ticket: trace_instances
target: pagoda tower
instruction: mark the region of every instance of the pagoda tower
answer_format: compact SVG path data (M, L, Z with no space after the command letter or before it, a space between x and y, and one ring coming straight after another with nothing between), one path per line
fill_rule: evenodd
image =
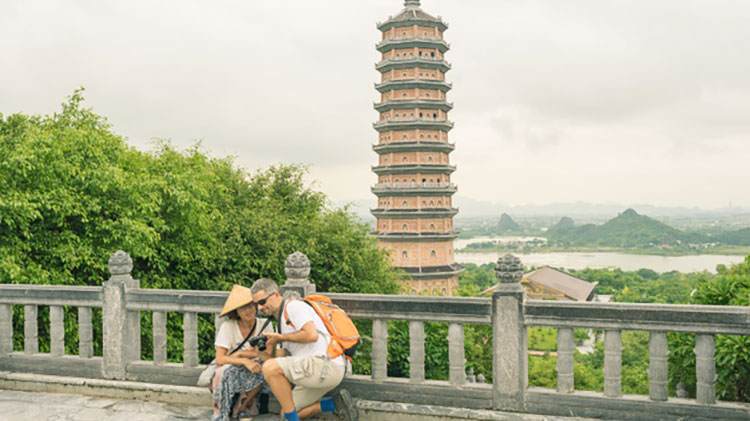
M447 117L453 106L445 98L452 85L444 80L450 64L443 59L450 46L443 40L443 33L449 26L441 20L426 13L421 9L419 0L405 0L405 7L400 13L377 25L382 34L382 39L376 46L382 57L375 67L381 74L381 81L374 86L380 94L380 101L373 106L379 113L379 120L373 125L378 134L378 142L373 147L379 158L378 165L371 168L379 180L371 189L378 199L377 208L371 211L376 219L375 235L381 247L390 250L394 265L407 273L411 279L402 280L410 294L425 293L452 296L458 287L458 275L464 268L455 263L453 242L457 235L453 228L453 217L459 211L452 206L452 196L457 190L450 177L456 168L450 164L449 155L455 144L448 142L448 133L454 125Z

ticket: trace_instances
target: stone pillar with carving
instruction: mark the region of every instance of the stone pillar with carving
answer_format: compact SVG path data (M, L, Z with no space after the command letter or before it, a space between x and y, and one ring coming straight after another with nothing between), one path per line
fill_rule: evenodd
M121 380L126 378L127 365L131 362L139 359L140 347L140 312L127 311L126 304L126 294L128 289L138 289L141 282L132 278L131 274L133 262L130 256L122 250L118 250L109 258L108 267L111 275L109 280L103 283L103 355L102 374L104 378Z
M527 358L527 345L523 306L525 298L525 292L520 283L523 275L523 266L518 258L510 254L506 254L498 259L496 266L496 276L499 282L492 298L493 365L493 407L498 410L524 411L528 375Z
M285 272L287 279L284 285L280 287L282 296L288 297L293 296L295 292L301 297L316 293L316 286L309 281L308 277L310 273L310 262L306 255L297 251L290 255L285 262Z

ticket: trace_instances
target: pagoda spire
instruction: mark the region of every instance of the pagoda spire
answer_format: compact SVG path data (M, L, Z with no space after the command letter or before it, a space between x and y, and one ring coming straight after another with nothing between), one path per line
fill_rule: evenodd
M410 8L408 7L419 8L420 6L420 0L405 0L405 7Z

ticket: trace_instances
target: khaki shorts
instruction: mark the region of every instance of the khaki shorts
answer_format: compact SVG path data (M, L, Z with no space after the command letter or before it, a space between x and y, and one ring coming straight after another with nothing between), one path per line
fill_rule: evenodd
M291 356L278 358L276 360L288 380L295 385L292 392L294 404L298 410L306 407L316 402L328 392L340 384L345 375L346 367L333 362L326 356Z

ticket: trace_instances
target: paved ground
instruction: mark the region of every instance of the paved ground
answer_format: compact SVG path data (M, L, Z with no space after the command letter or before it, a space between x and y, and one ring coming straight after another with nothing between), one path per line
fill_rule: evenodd
M210 420L213 412L210 408L167 404L129 400L90 397L74 395L39 393L0 390L0 420L5 421L31 420L38 421L97 421L101 420L116 421L177 421ZM252 421L278 421L278 415L266 415L261 417L255 417Z

